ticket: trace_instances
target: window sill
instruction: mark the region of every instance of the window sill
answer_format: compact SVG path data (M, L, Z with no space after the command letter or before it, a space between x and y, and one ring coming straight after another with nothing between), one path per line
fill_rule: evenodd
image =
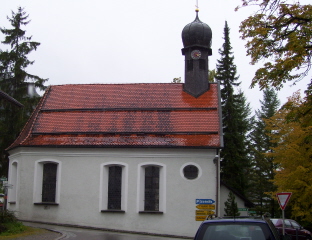
M125 213L125 211L123 210L116 210L112 209L108 209L106 210L101 210L101 212L106 213Z
M33 204L36 205L56 205L56 206L60 204L53 202L37 202Z
M163 214L163 212L159 211L139 211L139 214Z

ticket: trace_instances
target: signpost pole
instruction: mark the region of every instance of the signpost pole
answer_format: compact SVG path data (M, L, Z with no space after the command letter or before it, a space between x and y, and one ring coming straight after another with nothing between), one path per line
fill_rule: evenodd
M285 217L284 208L282 211L282 217L283 221L282 228L283 236L285 236Z

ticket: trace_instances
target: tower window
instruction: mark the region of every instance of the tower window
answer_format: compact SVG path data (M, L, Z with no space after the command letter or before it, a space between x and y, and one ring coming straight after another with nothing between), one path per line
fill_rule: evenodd
M203 59L199 59L199 69L202 70L206 70L206 61Z
M193 60L187 60L186 64L187 62L187 66L185 67L187 67L187 71L192 71L193 69Z

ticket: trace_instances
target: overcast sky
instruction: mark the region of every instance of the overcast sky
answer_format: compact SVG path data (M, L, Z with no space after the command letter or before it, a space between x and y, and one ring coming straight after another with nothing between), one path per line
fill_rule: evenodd
M0 17L0 27L11 28L6 16L11 16L11 11L17 12L19 6L24 7L31 21L25 28L27 36L33 36L33 40L41 43L38 49L29 56L29 60L35 60L35 64L27 69L29 73L49 79L46 85L92 83L170 83L175 77L181 77L184 83L184 57L181 53L182 46L181 33L184 26L195 19L195 10L196 0L110 0L55 0L51 1L35 0L1 0ZM248 88L258 66L249 66L250 58L246 56L245 42L240 39L239 27L240 22L252 14L255 8L244 8L235 13L234 9L242 0L198 0L200 20L208 24L212 30L212 50L213 54L209 59L209 69L214 69L220 56L218 50L223 45L223 29L226 20L230 28L230 37L242 89L254 110L260 107L259 100L263 97L258 88L252 89ZM278 95L282 103L298 89L305 89L309 79L305 79L295 86L289 87L288 83ZM0 33L0 40L4 41L4 36ZM5 46L0 43L0 49L4 50Z

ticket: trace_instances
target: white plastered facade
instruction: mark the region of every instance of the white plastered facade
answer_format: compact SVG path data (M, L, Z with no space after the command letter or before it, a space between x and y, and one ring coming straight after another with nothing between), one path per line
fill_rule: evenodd
M201 222L195 220L196 204L196 199L210 199L217 200L217 168L213 160L216 154L216 149L137 148L40 148L34 147L24 148L20 147L10 150L9 182L15 186L9 190L8 201L8 208L16 212L19 219L24 220L52 223L77 225L135 232L159 233L171 235L193 237ZM144 178L143 167L152 165L160 167L159 200L159 213L139 213L143 210L144 198ZM113 165L122 166L122 188L121 207L124 212L105 212L107 201L107 167ZM51 162L57 164L56 205L34 204L40 200L42 175L41 165L46 162ZM183 168L188 165L195 165L199 170L198 177L192 180L186 179L183 173Z

